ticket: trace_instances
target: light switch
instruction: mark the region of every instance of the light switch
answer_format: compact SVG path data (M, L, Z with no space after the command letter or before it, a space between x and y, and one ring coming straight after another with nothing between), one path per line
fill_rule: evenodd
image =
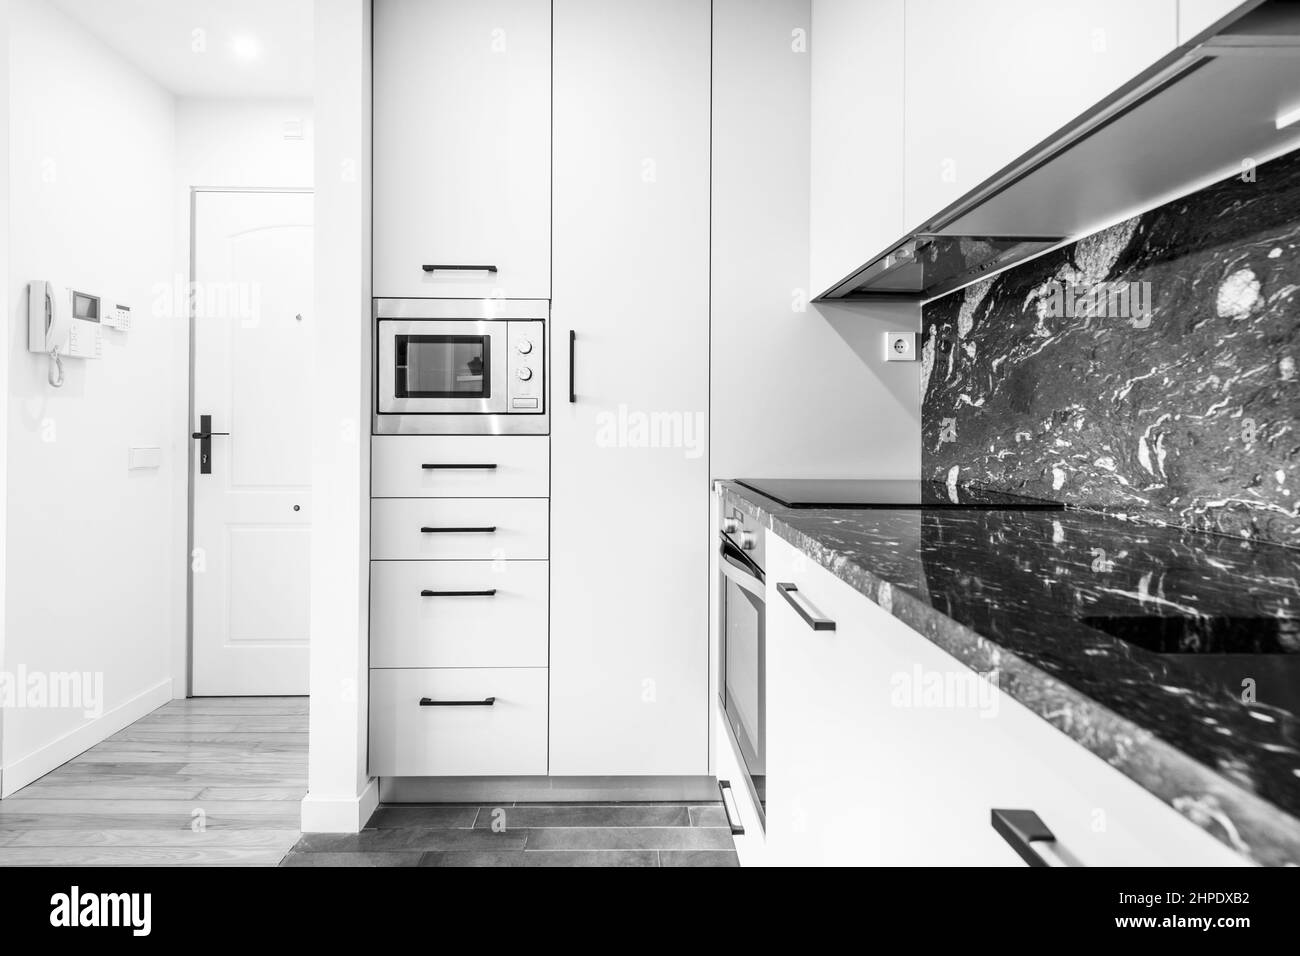
M137 470L156 469L161 466L161 448L154 446L138 446L129 448L129 461L128 466L129 470Z

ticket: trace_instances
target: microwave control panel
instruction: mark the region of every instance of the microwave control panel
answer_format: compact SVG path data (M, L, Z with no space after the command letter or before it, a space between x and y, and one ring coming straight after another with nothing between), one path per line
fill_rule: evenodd
M543 413L545 400L544 385L544 321L509 321L508 326L508 347L509 361L508 381L509 413L516 414Z

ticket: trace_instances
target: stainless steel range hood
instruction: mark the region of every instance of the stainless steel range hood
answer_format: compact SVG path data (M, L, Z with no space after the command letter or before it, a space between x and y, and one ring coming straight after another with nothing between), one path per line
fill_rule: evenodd
M922 300L938 296L1061 243L1071 241L1266 161L1300 146L1300 119L1279 128L1279 116L1300 109L1300 4L1272 0L1253 9L1216 33L1182 46L1063 129L1042 142L817 298L901 297Z

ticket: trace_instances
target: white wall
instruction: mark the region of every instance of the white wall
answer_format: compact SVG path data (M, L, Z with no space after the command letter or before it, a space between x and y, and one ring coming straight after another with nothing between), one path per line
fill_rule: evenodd
M7 511L5 507L7 480L8 395L10 336L0 334L0 674L5 670L6 555L3 545L7 538ZM9 30L10 0L0 0L0 182L7 186L9 181ZM0 194L0 315L8 315L10 306L9 255L9 189L5 188ZM4 739L5 709L0 707L0 795L4 794Z
M183 286L190 280L191 226L191 190L196 187L311 188L314 178L314 111L311 100L236 99L232 100L181 98L175 103L175 170L173 196L173 283ZM175 530L171 549L173 573L172 589L182 598L173 604L172 675L174 696L186 697L190 679L190 659L185 596L188 576L188 476L184 456L173 473L171 519ZM170 369L173 373L169 387L170 434L182 436L189 432L189 324L182 300L174 317ZM285 139L285 122L301 122L302 140Z
M77 708L11 708L4 724L4 792L11 792L170 697L171 630L174 614L170 549L174 533L169 488L184 459L168 430L169 319L152 312L152 290L172 273L171 222L173 132L171 96L42 0L12 0L10 40L10 234L18 238L10 254L6 540L5 670L102 673L104 715L96 720ZM65 361L66 385L57 391L46 383L47 360L27 351L26 280L44 277L132 304L135 324L130 334L106 331L102 361ZM161 469L129 472L126 458L131 445L161 446Z
M370 165L370 0L316 0L316 183L315 230L316 296L313 361L313 500L311 646L308 793L303 802L302 828L306 831L357 831L377 804L378 789L367 775L369 482L371 170Z
M920 364L883 362L885 332L921 328L917 305L805 304L816 289L809 285L810 133L812 122L812 50L819 36L810 35L810 0L715 0L713 13L712 304L711 473L713 477L918 477L920 472ZM803 30L807 44L800 49L798 30Z

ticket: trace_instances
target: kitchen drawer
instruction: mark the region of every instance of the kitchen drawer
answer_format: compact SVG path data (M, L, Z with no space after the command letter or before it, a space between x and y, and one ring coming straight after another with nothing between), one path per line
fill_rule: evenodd
M401 497L545 497L549 494L549 438L542 436L400 436L375 436L372 440L372 496L378 498Z
M544 561L378 561L371 564L370 617L370 666L375 668L426 667L545 667L547 663L548 563Z
M381 776L465 776L546 774L547 770L547 670L543 668L456 668L452 669L378 669L370 672L370 722L369 773ZM421 701L481 701L493 699L491 706L480 704L422 706Z
M371 557L376 560L521 560L546 559L548 550L548 503L546 499L492 498L388 498L371 500Z

